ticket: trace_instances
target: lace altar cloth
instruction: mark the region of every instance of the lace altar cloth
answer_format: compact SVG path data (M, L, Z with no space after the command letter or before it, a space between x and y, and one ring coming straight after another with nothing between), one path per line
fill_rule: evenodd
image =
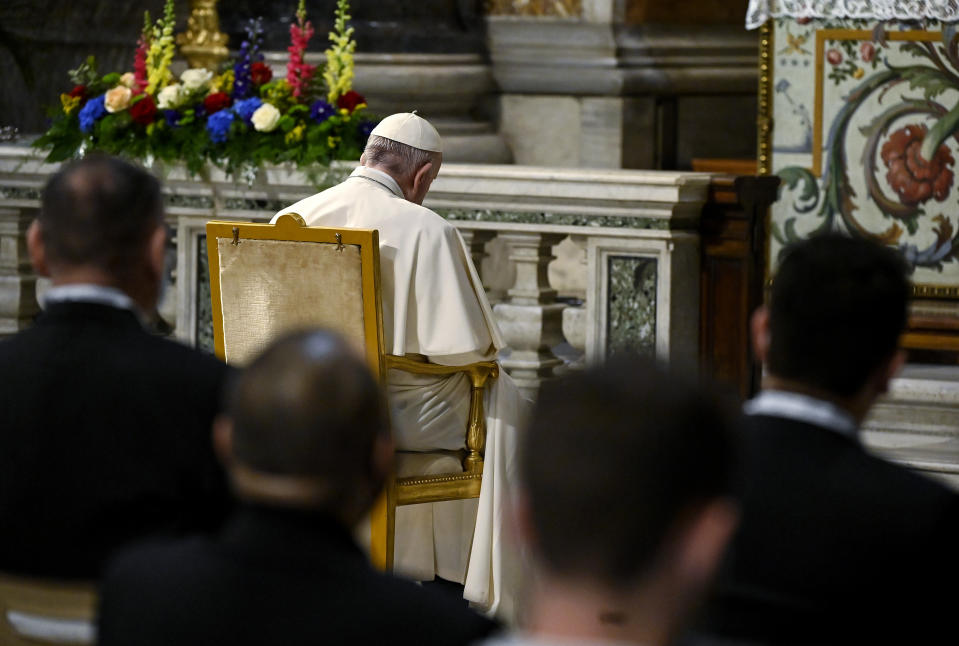
M783 17L800 18L851 18L885 20L901 19L906 20L929 18L946 22L959 21L959 0L750 0L746 17L746 29L755 29L771 18Z

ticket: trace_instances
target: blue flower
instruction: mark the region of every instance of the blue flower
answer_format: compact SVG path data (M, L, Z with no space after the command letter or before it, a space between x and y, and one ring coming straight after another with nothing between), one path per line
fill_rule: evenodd
M207 116L207 112L205 107L202 101L194 106L194 114L196 119L202 119Z
M336 109L328 103L322 100L318 100L312 104L310 111L310 117L318 123L322 123L328 119L336 113Z
M179 125L179 122L182 116L180 112L176 110L172 109L162 110L167 125L171 127L175 127Z
M262 104L261 98L253 97L248 99L239 100L235 102L233 109L238 116L243 120L249 123L253 114Z
M364 120L359 124L358 131L361 137L369 137L372 132L372 130L376 127L377 123L372 121Z
M251 43L248 41L243 41L239 50L234 68L234 82L232 95L234 99L238 100L249 96L251 89L251 79L250 74L251 66L250 53Z
M206 127L211 140L215 143L222 143L226 141L228 137L230 128L235 116L232 110L220 110L209 117Z
M104 102L105 100L105 95L101 95L89 100L80 111L78 115L81 131L85 133L91 132L96 121L103 117L107 113Z

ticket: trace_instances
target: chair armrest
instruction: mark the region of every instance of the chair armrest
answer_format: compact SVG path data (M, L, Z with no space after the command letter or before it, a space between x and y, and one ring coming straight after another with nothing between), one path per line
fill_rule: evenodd
M466 373L470 376L472 385L477 388L484 388L487 378L498 378L499 365L494 361L478 362L461 366L449 366L419 361L405 357L393 355L385 355L386 369L396 369L415 374L436 375L450 375L458 373Z
M436 375L450 375L458 373L465 373L470 377L471 388L469 422L466 431L466 443L468 454L464 461L464 471L469 474L480 474L483 470L483 457L485 450L486 429L483 407L483 391L489 378L498 378L499 366L495 361L478 362L461 366L450 366L428 363L394 355L385 355L385 362L387 369L396 369L415 374Z

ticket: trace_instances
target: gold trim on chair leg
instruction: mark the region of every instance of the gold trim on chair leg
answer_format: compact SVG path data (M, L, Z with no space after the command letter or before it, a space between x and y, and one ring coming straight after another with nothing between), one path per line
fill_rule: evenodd
M498 377L498 367L494 365L491 370L470 370L469 374L471 382L471 392L469 426L467 434L467 448L469 452L464 461L464 470L471 474L481 474L483 470L483 453L485 449L486 436L485 419L483 400L484 390L486 383L490 377L494 378Z
M392 485L388 484L384 490L377 498L370 512L370 561L376 569L390 571L392 564L392 544L393 538L389 520L390 506L388 499L388 493Z

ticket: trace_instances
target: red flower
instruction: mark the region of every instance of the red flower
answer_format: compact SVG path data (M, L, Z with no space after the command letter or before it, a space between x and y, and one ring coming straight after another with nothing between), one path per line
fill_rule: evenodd
M251 65L250 72L252 83L255 85L261 85L269 82L272 78L273 74L271 68L263 62L256 62Z
M826 55L828 62L835 66L841 63L843 59L842 53L836 49L830 49Z
M76 97L85 98L87 89L85 85L75 85L73 89L69 93L69 97Z
M353 112L359 104L367 103L365 99L361 94L353 90L351 90L337 98L337 105L339 108L348 110L349 112Z
M232 101L231 97L227 94L222 92L218 92L209 95L204 99L203 104L208 116L209 115L213 114L231 105Z
M157 112L157 107L152 97L148 95L144 95L144 97L131 105L130 110L130 115L134 122L143 125L147 125L155 120Z
M912 206L926 202L932 197L939 201L945 201L952 186L953 174L949 167L955 162L946 145L941 145L930 161L921 158L920 149L928 128L922 124L914 124L895 131L881 148L881 156L888 169L886 177L890 185L897 193L902 204Z
M872 61L875 55L875 47L872 42L866 41L861 44L860 49L860 53L861 59L864 63L868 63Z

